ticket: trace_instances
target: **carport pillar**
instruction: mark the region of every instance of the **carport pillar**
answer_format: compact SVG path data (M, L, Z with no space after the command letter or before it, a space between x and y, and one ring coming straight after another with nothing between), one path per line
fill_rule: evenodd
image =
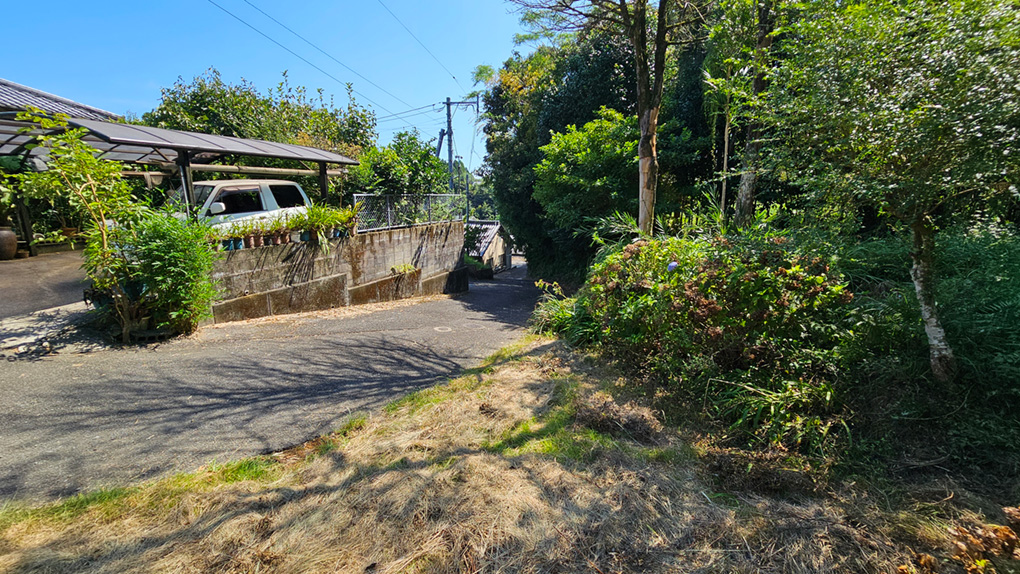
M328 200L328 179L326 162L318 162L319 169L318 180L321 198L324 203Z
M194 186L193 181L191 165L191 155L189 151L180 150L178 154L176 162L179 168L183 187L187 204L191 210L191 214L193 217L197 216L197 210L195 204Z
M22 236L26 243L29 251L30 256L37 256L37 250L33 238L34 234L33 225L29 211L20 193L16 191L14 197L17 218Z

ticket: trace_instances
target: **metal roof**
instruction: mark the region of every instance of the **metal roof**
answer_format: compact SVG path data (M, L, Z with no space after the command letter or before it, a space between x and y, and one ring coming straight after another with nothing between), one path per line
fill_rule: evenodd
M156 165L175 162L180 152L192 152L191 161L195 163L207 163L226 155L241 155L349 165L358 165L357 161L342 155L312 147L150 127L123 123L116 123L73 117L67 120L70 126L85 128L88 132L83 139L102 153L101 157L122 162ZM39 129L23 134L22 129L34 125L0 114L0 155L24 155L26 151L23 146L42 133ZM30 157L44 154L45 150L36 148L27 152Z
M117 120L121 117L111 112L83 104L4 79L0 77L0 109L25 110L29 107L34 107L53 114L65 114L69 116L95 120Z
M482 234L480 237L478 247L471 255L475 257L482 257L488 249L502 228L500 221L490 220L468 220L468 226L482 228Z

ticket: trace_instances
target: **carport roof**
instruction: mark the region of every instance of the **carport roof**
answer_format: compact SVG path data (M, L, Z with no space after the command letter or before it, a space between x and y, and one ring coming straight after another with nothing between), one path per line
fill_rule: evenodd
M189 152L191 163L206 163L226 155L242 155L357 166L357 161L339 154L306 146L174 130L80 118L68 118L70 127L83 128L88 132L82 139L101 152L103 158L122 162L155 165L176 162L180 153ZM22 128L31 127L33 123L15 120L12 114L0 114L0 155L27 155L31 157L45 153L40 147L28 151L24 146L43 133L37 128L28 133L22 133Z

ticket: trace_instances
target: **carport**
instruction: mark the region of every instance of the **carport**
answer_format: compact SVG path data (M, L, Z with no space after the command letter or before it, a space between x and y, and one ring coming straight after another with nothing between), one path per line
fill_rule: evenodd
M69 128L83 128L87 132L82 139L99 152L100 157L133 165L143 166L144 170L125 171L123 175L145 177L148 185L169 176L180 176L189 205L194 205L193 172L205 172L281 176L317 176L321 197L327 197L329 177L343 175L345 166L358 165L357 161L339 154L307 146L280 143L79 118L68 118ZM45 149L29 146L47 132L34 123L17 119L17 112L0 112L0 156L20 156L21 166L33 162L37 164L44 160ZM299 169L236 165L213 163L240 156L260 157L301 162L307 168ZM32 238L32 226L23 203L19 199L18 216L23 237Z

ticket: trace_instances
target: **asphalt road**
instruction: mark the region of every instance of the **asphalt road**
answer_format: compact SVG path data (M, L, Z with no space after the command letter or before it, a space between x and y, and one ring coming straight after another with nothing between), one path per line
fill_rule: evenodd
M446 379L520 336L539 293L518 267L489 282L473 282L468 294L356 315L323 313L213 326L194 336L146 348L102 349L87 353L62 353L37 360L0 361L0 500L38 501L114 484L121 485L178 471L189 471L212 461L224 461L286 448L336 428L353 411L374 409L400 396Z
M82 301L83 291L88 285L84 271L80 268L82 260L80 251L71 251L0 262L0 319L16 316Z

